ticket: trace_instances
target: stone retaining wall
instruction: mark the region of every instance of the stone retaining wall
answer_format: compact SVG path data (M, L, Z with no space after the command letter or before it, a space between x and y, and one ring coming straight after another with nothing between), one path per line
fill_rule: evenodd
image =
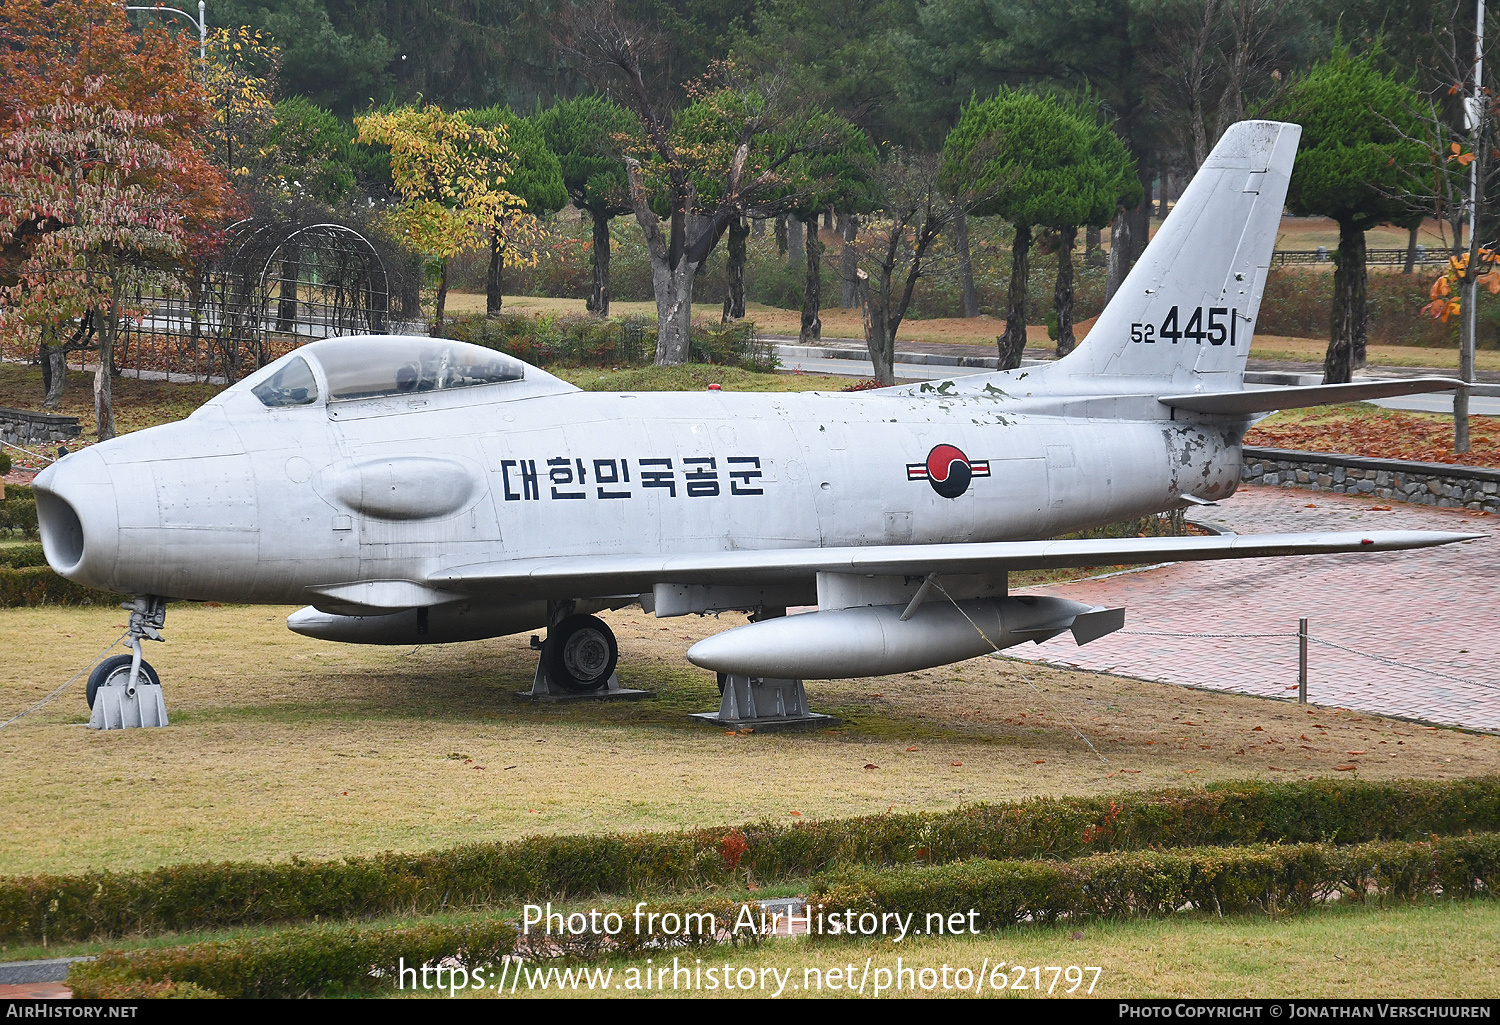
M0 439L15 445L23 445L48 442L65 442L78 438L82 432L78 417L50 414L0 407Z
M1347 494L1364 494L1375 498L1443 507L1500 512L1500 470L1495 469L1262 448L1245 447L1242 482Z

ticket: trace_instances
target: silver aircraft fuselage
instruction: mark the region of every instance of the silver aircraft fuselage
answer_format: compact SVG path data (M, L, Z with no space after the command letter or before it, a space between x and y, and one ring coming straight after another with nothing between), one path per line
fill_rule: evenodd
M266 408L245 388L231 389L183 421L69 455L41 500L47 508L65 500L81 526L79 543L53 544L70 576L101 588L185 599L305 603L310 586L360 580L426 580L441 569L501 561L558 557L988 541L1044 537L1171 508L1188 495L1214 501L1233 493L1240 472L1239 425L1028 414L991 396L881 393L586 393L528 367L525 380L430 395ZM956 463L927 460L945 445L961 452L971 480L952 498L938 490L961 482L932 479Z

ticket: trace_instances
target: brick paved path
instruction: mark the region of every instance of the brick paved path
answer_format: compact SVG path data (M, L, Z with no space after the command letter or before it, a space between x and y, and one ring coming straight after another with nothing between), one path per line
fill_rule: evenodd
M1311 702L1500 732L1500 520L1467 512L1387 503L1357 497L1248 485L1220 506L1191 511L1189 518L1237 533L1377 529L1446 529L1493 533L1493 539L1412 552L1188 563L1031 590L1128 610L1125 631L1168 633L1289 634L1281 637L1203 639L1118 633L1079 648L1067 633L1033 649L1009 649L1015 655L1151 680L1295 700L1298 668L1297 620L1308 616L1310 636L1474 681L1463 683L1379 662L1315 643L1309 644L1309 698Z

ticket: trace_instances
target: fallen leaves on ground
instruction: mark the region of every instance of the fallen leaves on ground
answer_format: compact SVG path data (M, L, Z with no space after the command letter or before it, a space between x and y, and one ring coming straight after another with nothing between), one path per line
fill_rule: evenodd
M1471 448L1468 453L1454 454L1452 417L1392 410L1366 405L1346 405L1279 413L1256 425L1245 437L1246 445L1383 458L1491 467L1500 466L1500 418L1475 416L1470 419Z

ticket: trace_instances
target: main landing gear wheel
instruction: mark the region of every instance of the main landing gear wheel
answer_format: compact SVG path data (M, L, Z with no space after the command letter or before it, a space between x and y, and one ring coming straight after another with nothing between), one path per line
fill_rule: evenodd
M129 654L121 654L104 660L91 673L86 686L86 696L89 707L93 708L99 688L107 686L128 686L133 656ZM142 660L137 684L160 686L160 681L152 665Z
M575 614L567 617L549 629L547 639L542 648L542 663L550 680L565 690L576 693L587 693L603 689L616 668L618 649L614 634L603 621L592 615Z

